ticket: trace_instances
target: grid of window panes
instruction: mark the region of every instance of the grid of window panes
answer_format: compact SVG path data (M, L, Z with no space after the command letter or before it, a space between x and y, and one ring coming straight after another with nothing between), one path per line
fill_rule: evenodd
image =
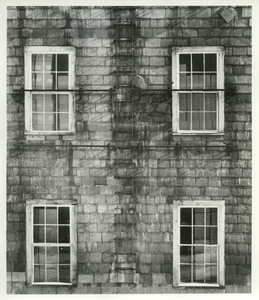
M70 208L63 206L35 206L33 209L33 256L34 282L55 282L70 283L71 250L70 237Z
M212 91L217 89L217 53L193 53L191 54L179 54L179 85L181 90L201 90L199 91L188 91L179 93L179 130L196 131L213 131L217 130L217 118L218 120L217 111L217 101L218 93Z
M186 208L180 208L180 282L185 283L218 283L218 213L217 208L207 207L209 208L191 207Z
M57 91L56 93L50 93L46 91L45 93L32 93L32 131L69 131L69 94L58 92L60 90L68 90L69 86L69 54L32 54L31 57L32 61L31 76L32 85L31 83L32 90L50 90Z

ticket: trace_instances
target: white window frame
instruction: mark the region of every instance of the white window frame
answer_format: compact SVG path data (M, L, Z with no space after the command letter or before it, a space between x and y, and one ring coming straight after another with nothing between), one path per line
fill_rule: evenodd
M224 51L223 47L177 47L172 50L172 114L172 131L173 135L206 135L210 134L215 135L224 135L224 71ZM180 88L179 63L179 54L195 54L217 53L217 89L222 91L217 91L217 130L179 130L179 93L177 90L181 89ZM206 90L202 90L198 92L206 92Z
M47 135L51 134L58 135L66 134L75 133L75 91L74 93L75 85L75 51L74 47L36 46L26 46L24 50L25 78L25 134ZM69 94L69 119L68 123L69 127L67 131L38 131L32 129L32 94ZM38 91L36 90L32 91L32 82L31 78L32 70L32 54L68 54L69 60L68 91L60 91L56 89L52 91Z
M188 287L221 287L225 285L225 276L224 272L225 268L225 260L224 256L225 250L225 201L192 201L186 200L177 205L174 206L173 215L173 282L174 286L179 287L183 286ZM189 208L187 207L194 208L198 207L203 208L217 208L218 210L218 258L218 282L214 284L215 283L192 283L180 282L180 208Z
M27 261L26 266L26 278L27 284L32 285L73 285L77 284L77 204L75 200L28 200L26 203L26 257ZM38 206L43 207L70 207L70 243L63 246L69 245L70 249L70 283L60 282L34 282L34 257L33 252L35 243L33 243L33 208ZM40 243L40 245L47 245L51 243ZM55 245L61 245L61 243L55 243Z

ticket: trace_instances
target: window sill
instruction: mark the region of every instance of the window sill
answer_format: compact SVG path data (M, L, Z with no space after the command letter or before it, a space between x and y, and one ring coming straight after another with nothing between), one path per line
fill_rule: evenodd
M71 286L75 284L69 283L60 283L52 282L54 283L50 282L42 282L37 283L32 283L29 285L36 286Z
M209 284L203 283L205 284L191 283L181 283L176 286L177 287L183 287L198 288L222 288L224 287L218 284Z
M226 134L224 133L218 133L202 132L192 132L190 133L184 132L182 133L172 133L173 136L200 136L198 135L203 136L223 136Z
M28 136L37 136L52 135L74 135L77 133L74 131L68 131L70 132L66 131L68 132L64 131L60 132L48 131L50 132L25 132L25 135Z

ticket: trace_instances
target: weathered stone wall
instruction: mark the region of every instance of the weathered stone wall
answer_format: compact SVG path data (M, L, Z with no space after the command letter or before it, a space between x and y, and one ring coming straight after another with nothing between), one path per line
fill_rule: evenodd
M7 108L8 133L7 190L7 251L8 293L152 293L249 292L251 287L251 97L251 7L234 7L238 15L227 24L218 14L219 7L140 7L134 8L88 7L8 7ZM172 135L172 116L171 93L163 90L172 88L171 51L174 46L224 46L225 55L225 135L220 137L210 136L188 136L176 137ZM45 46L74 46L76 50L76 89L82 89L76 95L76 135L24 136L24 46ZM225 200L226 208L225 241L225 289L174 288L172 284L173 232L173 204L184 199L191 200ZM74 287L26 286L25 281L26 247L25 203L29 199L76 199L78 203L78 285ZM146 84L145 89L136 90L131 81L134 74L141 75ZM108 89L99 93L96 89Z

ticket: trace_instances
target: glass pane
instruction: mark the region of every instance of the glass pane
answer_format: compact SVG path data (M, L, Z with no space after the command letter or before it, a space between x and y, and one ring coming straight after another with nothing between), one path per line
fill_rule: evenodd
M69 243L70 241L70 229L69 231L70 227L68 226L59 226L59 243Z
M54 113L46 113L45 116L45 130L48 131L55 131L56 129L56 114Z
M190 244L192 243L191 234L191 227L181 227L180 230L180 243L183 244Z
M217 244L217 227L212 227L208 228L207 226L206 231L206 244Z
M202 74L193 73L193 87L191 88L196 89L204 89L204 75Z
M183 282L191 282L191 266L189 265L180 265L180 281Z
M32 96L32 111L35 112L43 112L44 110L44 105L43 96L44 95L34 94Z
M189 74L180 74L180 89L190 89L191 87L191 74L187 73Z
M56 80L55 75L56 77L55 73L45 73L45 89L50 90L55 90L56 88Z
M204 109L203 94L199 93L193 93L192 96L192 111L203 111Z
M43 55L41 54L32 54L32 71L43 71Z
M214 93L208 93L206 94L205 95L205 110L208 111L216 111L216 94Z
M180 71L191 71L190 64L190 54L181 54L179 55L180 61Z
M180 249L180 263L190 263L192 262L191 257L191 247L189 246L181 246Z
M217 67L216 54L205 54L205 71L216 71L217 69Z
M193 54L192 57L192 68L193 66L192 70L195 71L202 71L204 70L203 61L203 54Z
M190 111L191 109L191 94L180 93L179 96L179 110L182 111Z
M36 73L32 74L32 89L39 90L39 89L43 89L43 74L38 73L34 74Z
M69 110L69 97L68 95L64 95L60 94L62 95L58 95L57 107L57 111L62 112L68 112Z
M57 54L57 71L68 71L68 54Z
M214 247L206 247L206 261L207 265L209 262L210 264L213 263L217 263L217 247L213 246Z
M39 247L35 246L34 249L34 264L45 264L45 247Z
M46 94L45 97L45 111L48 112L55 112L56 110L56 95L52 95Z
M201 264L204 265L204 247L202 246L194 246L193 249L193 263L197 264Z
M217 283L217 266L206 266L205 270L206 274L205 282L210 283Z
M196 282L204 282L204 266L194 265L193 268L193 281Z
M181 215L180 224L183 225L191 225L192 223L192 208L181 208L180 213L181 211Z
M68 89L68 74L57 74L58 80L57 78L58 84L57 89L61 90L65 90Z
M47 266L47 282L57 282L58 278L57 280L57 266Z
M58 118L57 122L57 126L58 126L57 130L64 131L68 131L69 129L69 125L68 123L69 117L68 113L59 113L61 114L57 114L57 118Z
M196 244L204 244L204 227L194 227L193 230L193 243Z
M44 70L47 71L55 71L56 69L55 63L55 59L56 55L54 54L45 54L44 57L45 61L45 65Z
M55 207L47 207L46 210L46 224L57 224L57 208Z
M32 116L32 130L44 130L44 114L42 113L33 113Z
M41 266L35 265L34 268L34 282L45 282L45 266L39 265Z
M57 226L47 226L46 229L46 242L49 243L57 243Z
M62 264L70 264L70 247L59 247L59 263Z
M204 119L204 114L201 112L196 112L192 113L192 129L195 130L203 130L204 128L203 129Z
M59 269L59 282L64 282L69 283L70 281L70 266L60 266Z
M182 130L190 130L191 128L191 113L180 112L179 117L179 129Z
M205 216L204 212L204 208L194 208L193 211L193 217L194 219L193 224L196 225L204 225L204 216Z
M216 130L217 128L217 123L216 112L206 112L205 115L205 130Z
M58 247L47 247L47 264L58 264Z
M70 222L69 211L69 207L59 207L58 216L58 223L61 224L69 224Z
M207 208L206 211L206 224L209 225L217 225L217 208Z
M33 228L33 242L36 243L44 243L45 241L45 230L44 226L41 225L41 226L34 225Z
M45 223L44 216L44 207L34 207L33 210L33 223L36 224L43 224Z
M216 73L214 74L205 74L205 88L208 89L216 89L217 85L216 84Z

